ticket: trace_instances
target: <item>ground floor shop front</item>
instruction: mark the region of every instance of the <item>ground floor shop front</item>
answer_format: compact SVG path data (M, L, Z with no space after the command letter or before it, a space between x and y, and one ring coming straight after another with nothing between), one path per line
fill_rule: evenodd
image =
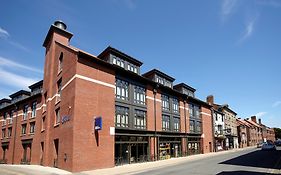
M150 161L168 159L175 157L190 156L188 155L201 154L202 152L202 139L199 134L196 136L184 135L158 134L131 134L117 133L115 137L115 165L119 165Z

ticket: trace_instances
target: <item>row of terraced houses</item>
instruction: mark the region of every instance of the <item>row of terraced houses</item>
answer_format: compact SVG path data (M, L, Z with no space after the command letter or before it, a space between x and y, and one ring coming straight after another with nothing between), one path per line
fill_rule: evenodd
M66 30L66 25L60 21L56 21L50 28L42 46L46 48L43 80L29 86L30 91L22 90L10 95L10 99L5 98L0 100L0 108L1 126L0 159L1 163L18 164L38 164L57 167L74 172L78 171L111 167L118 165L165 159L173 157L188 156L222 150L255 145L258 141L274 139L274 131L257 121L254 116L249 119L238 119L235 112L226 105L214 104L214 96L208 96L206 102L196 98L194 88L184 83L174 84L174 78L156 69L154 69L141 75L141 68L142 62L112 47L107 48L97 56L91 54L70 45L70 40L73 34Z

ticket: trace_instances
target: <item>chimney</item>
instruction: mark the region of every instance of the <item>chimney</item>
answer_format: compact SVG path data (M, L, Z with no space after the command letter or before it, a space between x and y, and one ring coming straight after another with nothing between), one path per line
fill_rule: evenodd
M257 123L256 116L251 116L251 120L256 123Z
M51 25L46 37L43 44L44 47L49 48L51 44L52 43L56 41L62 43L60 44L69 45L70 38L74 35L65 29L67 29L67 25L63 22L60 20L56 21Z
M258 119L259 124L261 125L261 119Z
M208 104L212 106L213 106L214 102L214 96L213 95L209 95L209 97L208 95L206 99Z

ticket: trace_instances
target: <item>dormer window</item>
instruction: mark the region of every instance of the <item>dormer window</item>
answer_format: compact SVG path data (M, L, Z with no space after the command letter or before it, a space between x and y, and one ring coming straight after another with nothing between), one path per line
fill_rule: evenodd
M125 64L124 60L123 60L120 58L113 55L112 56L112 63L123 68L125 68Z
M127 68L127 70L132 71L130 72L138 73L137 66L136 66L132 64L128 63Z

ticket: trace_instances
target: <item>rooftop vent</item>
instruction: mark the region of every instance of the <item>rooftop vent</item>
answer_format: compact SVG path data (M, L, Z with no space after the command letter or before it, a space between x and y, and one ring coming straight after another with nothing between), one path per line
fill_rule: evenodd
M63 30L66 30L67 26L66 25L63 21L59 20L57 21L55 21L54 24L55 26Z

